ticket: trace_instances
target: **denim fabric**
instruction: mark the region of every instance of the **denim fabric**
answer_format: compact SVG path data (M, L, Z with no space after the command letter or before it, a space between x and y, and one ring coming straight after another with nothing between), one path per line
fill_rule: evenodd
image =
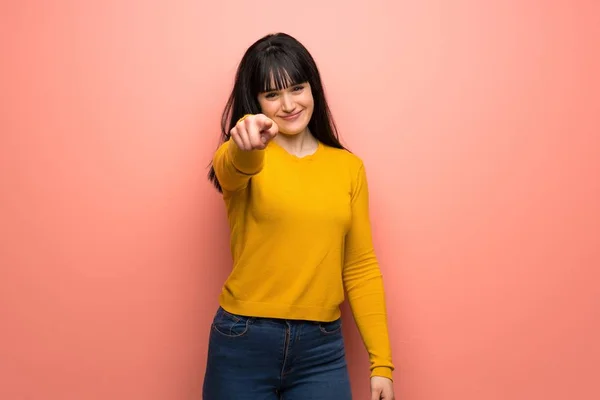
M203 400L351 400L351 393L340 320L325 323L248 317L232 314L219 307L215 316L211 329L206 370L203 387Z

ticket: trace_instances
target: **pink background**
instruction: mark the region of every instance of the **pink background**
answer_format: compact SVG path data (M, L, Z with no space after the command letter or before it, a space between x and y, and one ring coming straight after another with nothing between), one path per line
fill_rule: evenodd
M0 398L4 400L199 400L210 323L221 285L230 267L225 216L221 199L205 180L206 166L217 144L219 117L244 48L269 31L286 31L303 41L317 59L345 143L365 160L370 178L374 235L387 289L399 400L544 400L600 398L600 275L600 4L596 1L312 1L295 3L275 1L28 1L0 4L0 90ZM368 399L367 357L353 324L347 323L346 331L355 399Z

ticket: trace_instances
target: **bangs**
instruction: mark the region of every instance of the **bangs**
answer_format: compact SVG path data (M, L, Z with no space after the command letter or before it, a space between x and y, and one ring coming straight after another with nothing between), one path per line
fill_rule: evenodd
M290 86L309 81L310 76L308 66L301 62L300 58L289 53L280 48L273 47L263 53L261 57L257 60L257 63L254 76L252 78L252 90L257 94L263 92L275 91L284 89Z

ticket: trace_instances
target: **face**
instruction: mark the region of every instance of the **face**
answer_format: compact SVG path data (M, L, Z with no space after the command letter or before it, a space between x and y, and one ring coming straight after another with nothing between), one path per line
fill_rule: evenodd
M277 123L280 133L288 135L297 135L305 132L314 110L314 102L311 90L310 84L307 82L299 84L293 85L278 91L263 92L258 95L258 100L263 113Z

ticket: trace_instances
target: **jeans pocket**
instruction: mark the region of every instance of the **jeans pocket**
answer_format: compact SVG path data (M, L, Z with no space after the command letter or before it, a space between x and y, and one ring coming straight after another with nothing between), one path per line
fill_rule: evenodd
M319 325L320 331L324 334L330 335L333 334L340 332L342 327L342 320L343 319L339 318L337 320L329 322L320 322Z
M219 308L214 318L212 326L215 331L224 336L232 338L235 337L240 337L246 334L248 330L251 318L230 313L220 307Z

